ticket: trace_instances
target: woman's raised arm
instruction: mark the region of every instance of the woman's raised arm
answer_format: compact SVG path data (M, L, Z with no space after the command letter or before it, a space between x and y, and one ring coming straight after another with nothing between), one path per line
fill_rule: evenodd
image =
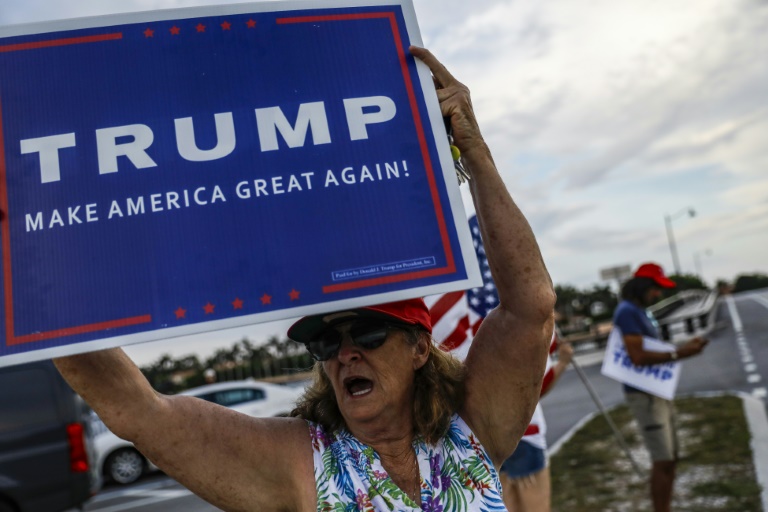
M469 90L462 84L427 50L411 46L411 54L423 61L432 70L443 117L450 118L454 141L471 176L469 183L487 256L501 304L487 316L476 335L466 361L468 369L466 403L461 413L498 465L511 454L527 426L538 401L548 348L554 325L553 315L555 300L554 289L533 233L526 219L512 199L495 165L489 149L482 136L472 108Z
M54 363L72 388L83 397L115 434L134 443L139 450L169 475L207 501L224 510L314 510L316 506L311 443L306 422L296 418L253 418L197 398L186 396L168 396L155 392L141 372L120 348L54 359Z

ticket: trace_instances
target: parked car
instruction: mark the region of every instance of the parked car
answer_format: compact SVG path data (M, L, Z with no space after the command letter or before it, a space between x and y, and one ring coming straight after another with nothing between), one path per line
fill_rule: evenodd
M293 408L296 400L301 394L303 389L255 381L249 380L216 383L189 389L178 394L197 397L255 417L287 416ZM96 466L107 479L119 484L129 484L136 481L145 473L158 470L156 466L137 450L133 444L116 436L99 420L95 442L97 455Z
M98 491L101 481L94 465L95 455L90 408L66 383L49 360L0 369L0 512L56 512L80 506Z

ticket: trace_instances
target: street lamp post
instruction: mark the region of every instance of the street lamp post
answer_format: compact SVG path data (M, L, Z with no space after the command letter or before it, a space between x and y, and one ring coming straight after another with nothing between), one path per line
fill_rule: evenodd
M701 258L701 252L694 252L694 263L696 270L697 275L704 281L703 271L702 267ZM711 256L713 253L711 249L706 249L703 253L706 256Z
M694 217L696 213L692 207L687 207L672 215L666 214L665 217L665 222L667 234L670 250L672 257L675 274L680 275L681 273L679 261L672 226L672 221L684 214L688 214L690 217Z

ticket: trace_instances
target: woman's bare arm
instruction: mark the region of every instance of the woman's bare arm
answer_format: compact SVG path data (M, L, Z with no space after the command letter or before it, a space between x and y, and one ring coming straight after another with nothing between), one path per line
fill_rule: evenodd
M532 230L524 216L512 199L495 165L489 149L480 132L472 107L468 89L456 80L428 50L412 47L410 52L429 66L435 78L442 116L450 118L455 142L472 177L469 183L488 260L501 304L487 316L474 339L466 361L468 369L466 404L461 414L477 435L496 463L500 464L513 450L528 424L539 397L549 343L554 325L553 317L555 293Z
M120 348L60 358L53 361L71 387L82 396L116 435L134 443L140 451L168 474L204 499L224 510L314 510L316 506L311 443L306 422L293 418L253 418L197 398L186 396L166 396L154 391L141 372Z

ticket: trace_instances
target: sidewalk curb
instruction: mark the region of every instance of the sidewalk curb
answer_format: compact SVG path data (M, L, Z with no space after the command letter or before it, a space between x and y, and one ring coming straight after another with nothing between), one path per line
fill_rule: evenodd
M768 419L765 406L761 400L742 392L742 398L744 405L745 413L751 434L751 444L757 481L762 486L761 499L764 511L768 511Z
M570 440L581 428L595 417L601 414L600 411L595 411L585 416L574 425L550 447L548 447L547 456L551 457L557 454L564 444Z
M723 396L735 396L742 400L746 422L751 436L750 444L751 448L756 480L761 487L761 499L763 511L768 512L768 417L765 404L761 400L741 391L720 391L716 392L701 392L685 394L675 398L699 397L703 398ZM598 410L585 416L575 424L548 449L547 453L548 457L552 457L587 423L595 417L601 414ZM621 402L607 409L608 412L625 403Z

